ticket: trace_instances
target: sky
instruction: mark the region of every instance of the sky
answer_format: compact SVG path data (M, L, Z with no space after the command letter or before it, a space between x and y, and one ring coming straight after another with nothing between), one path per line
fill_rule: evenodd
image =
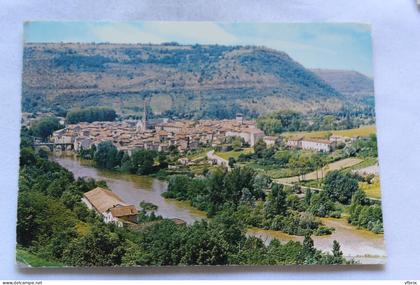
M264 46L286 52L294 59L308 68L340 69L357 71L371 77L373 76L371 30L369 25L348 23L228 23L206 22L26 22L24 29L24 36L25 42L86 42L135 43L150 43L177 42L181 44L253 45Z

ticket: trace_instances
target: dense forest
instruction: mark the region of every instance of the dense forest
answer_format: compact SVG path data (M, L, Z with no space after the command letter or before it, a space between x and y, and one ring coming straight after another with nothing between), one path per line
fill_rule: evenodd
M67 123L72 124L83 122L106 121L114 121L117 116L115 110L107 107L91 107L89 108L77 109L73 109L67 112L66 119Z
M295 242L282 243L274 239L268 246L264 244L261 239L246 236L244 223L227 203L216 203L213 218L209 221L205 220L189 225L179 225L169 220L160 218L152 219L138 218L142 226L138 231L103 223L101 217L86 207L80 199L84 193L97 186L106 187L104 182L80 178L76 180L71 173L56 163L49 160L44 153L36 153L30 144L31 140L27 129L22 129L21 136L17 233L18 251L33 255L49 264L76 266L130 266L137 265L252 264L340 264L349 262L344 259L338 243L334 242L331 255L315 249L312 239L306 234L303 243ZM233 188L227 188L223 198L238 204L252 203L252 197L262 198L263 194L239 176L232 174L225 181ZM268 207L273 214L283 211L283 189L273 189ZM227 173L219 172L213 175L226 177ZM152 208L146 203L142 203L139 207ZM174 193L174 182L171 182L171 193ZM245 192L243 186L247 186L251 195ZM240 198L237 190L242 187ZM213 179L216 184L222 180ZM181 179L176 176L173 180Z
M284 132L305 131L334 130L339 130L357 128L363 125L374 123L374 114L367 110L363 111L347 111L344 109L336 112L329 112L305 113L288 110L281 110L263 115L257 118L257 126L268 135L280 134Z

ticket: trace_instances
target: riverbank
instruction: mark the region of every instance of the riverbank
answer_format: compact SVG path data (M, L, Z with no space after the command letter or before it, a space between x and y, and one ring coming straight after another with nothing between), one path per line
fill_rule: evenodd
M73 173L75 177L91 177L97 180L104 180L110 188L125 201L134 205L138 206L141 201L149 202L158 206L157 214L165 218L171 219L176 218L181 219L191 225L195 221L207 218L206 213L191 206L188 201L181 201L163 198L161 194L167 191L167 182L148 176L142 176L95 168L91 162L77 158L74 156L53 156L52 159ZM333 239L339 241L344 255L349 259L353 259L360 263L374 263L381 264L385 262L385 248L382 234L375 234L365 230L360 230L353 226L348 224L345 219L338 219L322 218L321 220L326 226L335 228L335 230L331 235L323 236L313 236L315 247L325 252L331 251ZM302 241L304 237L291 235L278 231L250 228L247 234L262 238L267 244L274 238L284 242L293 241Z
M332 218L321 218L321 220L326 226L335 228L335 231L331 235L317 236L311 236L314 242L314 246L318 249L324 252L330 252L332 247L333 241L336 240L340 243L343 254L346 259L355 261L362 264L384 264L386 261L386 254L383 234L376 234L367 230L359 229L347 223L347 221L343 218L338 219ZM273 239L277 239L283 242L294 241L302 242L304 238L303 236L290 235L281 231L267 230L256 228L249 228L247 234L261 238L268 245Z
M141 176L133 174L122 173L103 169L99 169L80 159L73 156L53 156L52 159L68 170L72 172L75 178L82 177L90 177L96 180L104 180L110 188L127 203L135 205L137 208L141 201L146 201L154 204L158 206L157 214L169 219L176 218L181 219L190 224L198 220L206 217L206 213L202 212L195 208L190 206L188 202L162 198L161 194L167 190L167 182L148 176Z

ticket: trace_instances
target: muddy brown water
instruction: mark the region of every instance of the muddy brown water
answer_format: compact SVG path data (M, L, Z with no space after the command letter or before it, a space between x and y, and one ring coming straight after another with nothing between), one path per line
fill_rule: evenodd
M340 219L328 218L321 218L322 221L326 226L335 228L335 231L331 235L319 236L312 236L316 248L325 252L331 252L332 250L333 241L336 240L340 243L342 254L348 259L353 259L359 263L368 264L384 264L386 261L386 254L383 234L376 234L366 230L360 229L348 224L344 218ZM283 232L271 230L266 230L255 228L248 229L248 234L259 237L267 244L274 238L284 242L293 241L303 241L303 237L301 236L290 235Z
M97 180L104 180L112 191L118 195L126 202L138 206L141 201L145 201L150 202L158 206L157 214L165 218L176 218L181 219L190 224L206 217L205 213L190 206L188 202L162 198L161 194L167 190L167 183L152 177L129 174L125 174L96 168L90 165L88 161L81 160L72 156L53 156L52 159L73 173L75 177L91 177ZM375 234L366 230L358 229L348 224L345 219L322 218L322 222L326 225L335 229L332 235L324 236L312 236L314 241L315 247L325 252L331 252L333 240L339 241L344 255L348 258L352 258L360 263L379 264L385 263L386 258L384 240L383 234ZM248 235L259 237L268 243L274 238L284 242L291 241L302 241L304 237L291 235L278 231L250 228L247 232Z
M158 179L146 176L142 176L131 174L124 174L113 171L99 169L89 165L88 161L81 160L70 156L54 156L52 159L68 170L72 172L75 178L82 177L90 177L96 180L102 180L106 182L109 188L119 196L127 203L132 204L139 208L139 203L142 201L150 202L158 206L157 214L165 218L178 218L183 220L189 224L206 217L205 213L190 206L188 202L166 199L160 195L167 190L167 183Z

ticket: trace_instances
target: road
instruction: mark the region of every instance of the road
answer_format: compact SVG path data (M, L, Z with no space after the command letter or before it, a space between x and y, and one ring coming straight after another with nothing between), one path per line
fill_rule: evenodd
M207 158L216 162L218 166L219 165L222 166L227 167L228 170L230 170L230 168L228 160L225 159L217 155L216 155L214 150L210 150L212 151L207 152Z

